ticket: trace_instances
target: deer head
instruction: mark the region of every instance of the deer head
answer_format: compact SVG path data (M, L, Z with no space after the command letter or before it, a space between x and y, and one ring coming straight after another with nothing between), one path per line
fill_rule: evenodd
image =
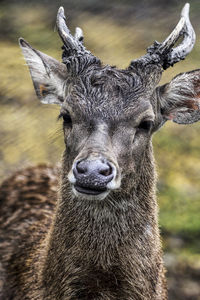
M132 61L128 68L124 70L102 64L100 60L89 52L83 45L83 34L81 29L77 28L74 36L72 36L65 22L64 8L58 9L57 22L58 31L63 43L62 63L33 48L24 40L20 38L20 45L30 70L37 97L44 103L51 104L57 104L61 106L60 115L63 119L63 126L66 149L64 155L64 167L75 196L84 199L104 199L111 191L119 188L123 183L125 177L132 176L132 182L137 184L138 173L146 155L151 149L151 135L169 119L179 124L189 124L200 120L200 70L180 74L163 86L158 86L163 70L186 57L193 47L195 42L195 34L189 19L189 4L186 4L182 11L180 20L177 26L165 41L161 43L156 42L148 48L147 54L136 60ZM182 35L182 42L174 48L175 44Z

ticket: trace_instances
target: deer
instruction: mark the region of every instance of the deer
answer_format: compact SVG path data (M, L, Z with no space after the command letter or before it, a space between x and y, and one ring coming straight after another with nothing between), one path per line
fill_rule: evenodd
M142 57L132 60L129 66L125 69L105 65L83 45L83 31L77 27L73 37L67 26L63 7L59 7L56 23L59 34L63 43L62 63L55 59L33 48L21 37L19 43L30 71L36 94L43 104L56 104L60 106L59 118L63 119L63 128L65 147L60 168L42 165L25 169L16 173L2 183L0 195L1 215L1 265L0 295L2 300L42 300L78 300L164 300L168 298L158 220L158 206L156 198L156 174L152 144L152 135L170 120L178 124L191 124L200 120L200 69L179 74L168 83L158 86L163 71L186 57L191 51L195 43L195 33L189 18L189 3L182 8L180 20L174 30L162 43L154 42Z

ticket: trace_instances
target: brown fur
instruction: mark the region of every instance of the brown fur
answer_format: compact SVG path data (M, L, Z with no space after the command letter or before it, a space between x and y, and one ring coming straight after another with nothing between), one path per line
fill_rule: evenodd
M8 232L2 243L1 253L3 253L3 268L1 274L5 275L3 289L2 299L121 299L166 299L165 283L159 243L159 234L157 228L157 206L152 197L144 199L144 203L129 203L127 208L126 201L132 196L126 193L127 200L123 199L123 192L116 194L117 198L112 199L107 203L78 203L74 208L74 202L67 195L66 191L69 187L64 187L66 197L69 204L68 208L58 203L56 218L50 236L48 233L54 212L57 185L58 169L43 165L26 169L18 172L2 184L0 197L2 212L1 224L3 232ZM144 233L147 221L154 226L152 233ZM141 198L146 197L143 190L139 191ZM152 187L152 183L143 178L147 185ZM99 218L91 223L92 215ZM65 269L67 261L67 274ZM64 232L59 232L64 227ZM151 165L149 170L151 174Z
M21 276L18 279L17 272L23 272L27 268L30 257L26 263L26 258L34 248L37 247L36 242L38 243L42 240L50 225L52 219L52 215L55 205L55 200L57 195L58 183L58 176L59 172L58 167L53 167L46 165L40 165L36 167L27 167L29 168L17 172L2 183L0 189L0 209L1 213L0 222L0 235L1 239L0 248L0 256L1 260L0 269L0 299L13 299L13 295L17 293L12 291L14 290L20 291L20 287L23 280ZM7 281L11 279L12 284ZM1 292L5 290L7 292Z

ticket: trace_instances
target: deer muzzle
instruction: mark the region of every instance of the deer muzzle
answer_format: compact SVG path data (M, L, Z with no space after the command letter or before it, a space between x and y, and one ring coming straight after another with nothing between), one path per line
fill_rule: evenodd
M81 196L85 195L91 196L96 197L94 196L102 195L106 196L111 189L119 188L119 183L117 183L116 178L117 170L114 164L110 162L106 159L101 157L96 157L93 159L86 159L75 161L72 170L69 175L69 179L73 186L73 190L75 194ZM106 197L101 197L104 198Z

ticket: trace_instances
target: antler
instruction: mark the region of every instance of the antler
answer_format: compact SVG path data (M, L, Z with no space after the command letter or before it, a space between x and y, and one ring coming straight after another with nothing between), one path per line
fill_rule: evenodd
M74 37L71 33L66 24L66 20L63 7L60 7L57 14L56 27L57 25L58 32L64 44L63 47L63 56L62 54L63 61L70 69L70 70L75 72L79 72L85 68L89 65L95 63L99 64L100 60L91 54L91 52L86 49L83 44L83 32L81 28L78 27L77 26Z
M83 41L83 32L80 27L79 29L78 26L76 29L75 36L72 36L66 24L66 18L64 12L64 8L62 7L60 7L57 14L56 27L57 25L58 32L64 44L68 50L69 51L73 53L75 52L78 53L85 53L90 54L90 52L86 50L86 49L81 42Z
M154 44L147 49L147 54L142 57L138 60L132 61L131 65L133 68L135 63L142 62L146 64L151 63L159 63L163 66L164 70L173 65L177 62L184 59L191 51L195 43L196 37L194 30L190 22L189 15L189 10L190 6L189 3L186 3L181 12L181 16L180 20L175 28L169 36L161 43L155 41ZM173 48L175 44L181 36L183 36L183 40L177 47Z
M84 40L83 39L83 33L81 29L82 28L76 28L75 36L73 37L70 32L66 24L66 18L64 12L64 8L62 7L60 7L57 14L57 18L56 23L58 31L59 34L64 44L68 48L72 50L79 51L81 51L89 53L85 48L80 41Z

